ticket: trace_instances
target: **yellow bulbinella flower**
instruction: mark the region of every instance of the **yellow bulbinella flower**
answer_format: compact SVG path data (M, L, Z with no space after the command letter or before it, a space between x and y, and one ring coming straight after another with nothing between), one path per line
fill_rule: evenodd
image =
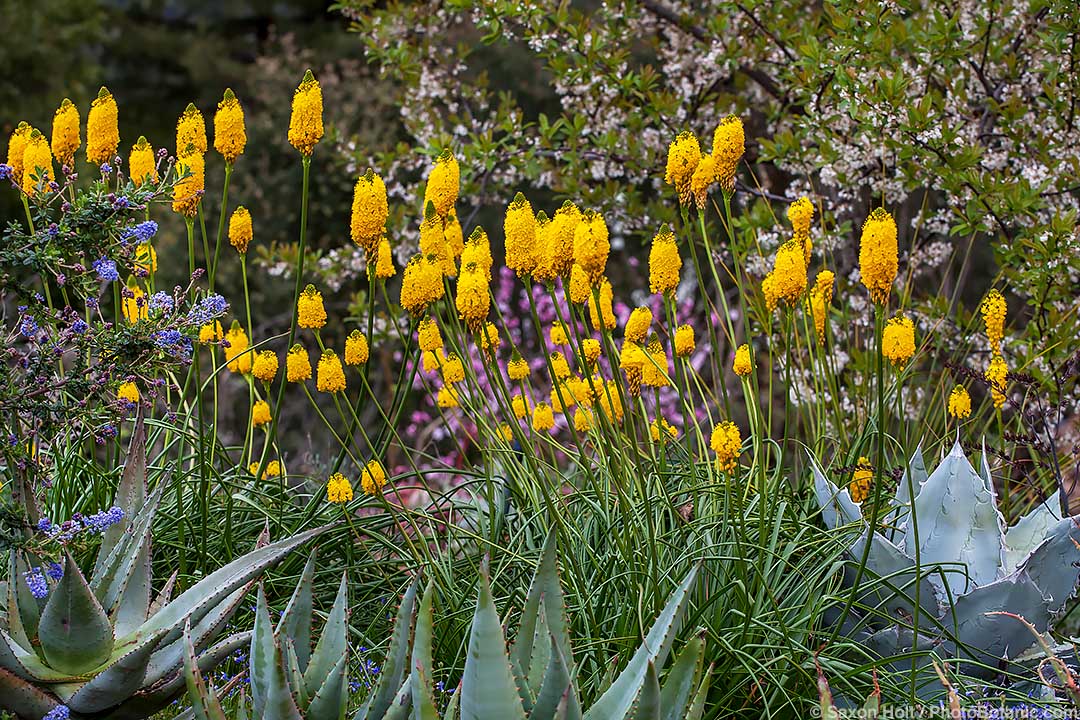
M440 216L446 216L453 207L458 197L460 182L460 171L457 159L449 149L444 149L436 160L428 176L424 198L424 204L431 202Z
M370 253L377 250L378 244L384 233L389 211L386 186L381 177L369 168L364 175L358 178L354 186L351 214L350 231L353 242Z
M324 133L323 122L323 100L321 86L308 68L294 94L288 133L288 139L291 145L306 157L311 156L316 145L322 138Z
M277 477L281 475L281 466L279 460L273 460L268 463L263 473L262 478L264 480L273 477ZM249 474L254 475L258 472L259 462L254 462L249 465Z
M848 487L849 493L853 502L857 503L861 503L868 499L873 486L873 470L868 458L860 456L858 460L852 479Z
M592 367L598 360L601 353L601 348L599 340L592 338L587 338L582 341L582 349L586 365Z
M597 306L596 298L590 292L588 309L590 321L595 329L599 329L601 325L608 330L614 329L616 325L616 320L613 309L613 288L605 276L601 281L599 289L599 313Z
M711 154L702 155L691 177L691 191L698 209L704 209L710 188L717 181L717 167L715 159Z
M312 284L308 284L298 298L297 307L297 325L302 328L311 329L320 329L326 325L327 318L322 295Z
M725 421L716 426L711 434L710 445L716 456L716 462L718 470L724 472L731 472L736 468L739 456L741 452L742 438L738 428L732 421Z
M531 276L538 263L537 221L531 205L521 192L518 192L506 211L504 221L505 247L505 265L519 277Z
M137 246L135 252L135 260L134 264L136 268L146 271L148 273L156 273L158 267L156 251L150 243L142 243Z
M262 350L257 353L254 358L252 364L252 375L256 378L266 383L272 382L278 372L279 362L277 354L270 350Z
M535 432L550 432L554 426L554 414L551 406L546 403L541 402L534 407L532 415L532 427Z
M694 328L688 324L683 324L677 328L674 339L675 353L677 357L684 358L689 356L694 352L696 345Z
M177 177L181 178L174 187L172 209L177 213L189 218L195 217L205 188L205 162L203 154L196 151L189 146L189 152L178 158L176 167Z
M268 402L264 400L259 400L253 405L251 415L251 422L254 427L258 427L271 422L271 410Z
M638 307L633 310L626 322L624 329L624 338L628 341L637 344L642 344L645 340L650 328L654 316L648 307Z
M796 241L787 241L779 248L776 255L772 275L774 292L778 298L784 300L789 307L794 307L798 304L806 289L808 282L803 249Z
M346 364L352 366L365 364L369 358L369 345L366 335L358 329L352 331L346 340L345 345L344 359Z
M99 91L97 98L93 101L87 117L86 148L87 158L89 162L96 166L111 162L116 155L119 145L118 116L118 109L116 101L106 87L102 87Z
M948 414L952 417L958 419L967 419L971 414L972 409L970 395L964 387L958 385L952 389L948 399L947 408Z
M499 331L495 324L489 321L485 324L483 328L476 333L476 341L483 350L493 357L501 345L502 341Z
M574 239L577 227L581 220L581 213L572 202L566 201L550 220L538 228L538 261L533 277L542 282L552 282L556 277L568 277L574 263Z
M417 254L406 264L403 275L399 304L412 316L422 315L430 305L443 298L445 291L442 272L435 257Z
M489 238L482 228L476 227L465 244L460 258L461 266L474 264L483 271L489 282L492 278L492 271L493 259L491 254Z
M227 88L223 94L223 98L218 104L214 119L214 146L216 151L221 154L227 164L232 165L245 149L247 140L244 113L242 107L231 88Z
M135 285L130 285L122 290L122 312L124 317L130 324L134 324L143 319L148 318L148 304L145 293L142 288Z
M675 236L666 223L660 227L652 242L649 258L649 272L650 292L670 297L678 287L680 280L682 263Z
M374 460L370 460L366 465L361 474L361 485L364 492L369 495L376 495L386 485L387 479L386 471L380 461Z
M452 385L448 385L441 388L438 393L436 403L438 407L445 409L460 407L460 397L457 389Z
M519 393L512 397L511 405L513 414L518 420L523 419L530 414L530 405L527 399Z
M178 120L176 130L176 156L180 156L189 153L188 147L192 146L197 153L206 154L208 147L204 115L190 102Z
M733 192L735 183L735 175L738 165L745 151L745 137L743 124L740 118L734 115L729 115L721 120L714 132L712 151L716 172L716 179L727 194Z
M129 154L129 171L131 179L137 187L145 183L156 184L159 179L156 156L153 149L144 136L140 136Z
M507 367L507 371L509 379L515 382L523 380L529 377L531 370L529 364L519 353L515 347Z
M51 152L62 165L73 168L75 153L81 145L81 119L78 108L66 97L54 114L51 138Z
M204 344L214 342L218 342L222 340L225 335L220 322L216 320L212 323L201 326L199 333L199 342Z
M327 487L327 500L331 503L341 504L346 503L352 500L354 496L353 488L349 480L341 472L336 472L329 477Z
M669 146L665 177L665 182L675 188L679 198L680 205L688 205L693 195L692 188L692 179L701 159L701 152L699 142L695 134L687 130L678 134Z
M444 347L444 345L438 325L431 317L425 317L420 322L418 328L418 345L422 351L434 351Z
M496 430L497 437L501 438L504 442L509 443L513 441L513 430L509 423L501 423Z
M659 442L661 438L661 430L663 430L663 437L673 439L678 438L678 431L676 427L672 425L664 418L660 417L651 421L649 427L651 439L655 442Z
M384 280L388 278L392 277L396 274L396 270L394 266L392 253L388 238L384 235L380 240L378 246L375 273L376 278Z
M340 360L334 351L328 348L323 351L318 363L316 384L318 391L326 393L343 392L346 388L346 381L343 368Z
M431 351L422 351L422 366L423 372L429 374L438 369L439 363L438 355Z
M823 270L818 273L814 286L808 295L807 304L810 309L819 343L824 343L825 329L832 297L834 282L834 272Z
M303 346L298 343L291 348L287 354L286 363L286 377L288 382L302 382L310 379L312 375L312 369L308 353Z
M230 329L226 334L225 339L226 346L224 351L228 369L235 373L246 374L251 372L253 364L252 353L248 351L249 347L249 339L245 331L240 326L238 322L234 321Z
M454 256L449 247L443 230L442 221L435 211L433 204L428 203L425 209L424 219L420 225L419 240L419 251L421 255L435 257L442 275L448 277L455 277L457 273Z
M882 338L882 355L891 362L893 366L902 369L915 353L914 325L911 319L902 315L898 315L887 321Z
M997 289L992 289L981 302L980 310L984 323L985 329L992 355L1001 355L1001 345L1004 333L1004 325L1007 307L1003 296Z
M787 217L792 224L795 235L808 235L813 217L814 211L814 206L808 197L804 196L790 204L787 210Z
M447 244L456 262L461 258L464 247L464 241L463 232L455 211L452 208L445 218L443 233Z
M593 211L587 211L575 228L574 243L574 263L584 271L592 286L598 286L603 278L610 249L608 229L602 215Z
M647 360L644 349L639 344L624 342L620 351L620 368L626 373L628 389L631 396L638 397L640 389L643 367Z
M549 340L552 345L560 346L569 344L569 338L565 324L559 321L555 321L552 325L549 331Z
M48 182L56 179L54 171L53 157L47 138L35 129L30 134L23 156L23 175L21 179L21 185L24 192L31 197L35 195L39 184L46 190Z
M898 271L898 252L897 227L892 215L882 208L876 208L864 223L861 236L859 260L861 281L867 288L874 303L883 304L887 302Z
M17 182L21 184L23 176L23 160L29 137L33 128L24 121L19 123L11 135L9 140L7 158L7 163L11 168L11 176Z
M622 402L619 392L618 382L614 379L610 379L605 382L603 388L599 389L596 406L606 417L615 422L620 422L623 417L623 411Z
M243 206L238 206L229 218L228 237L230 243L239 254L243 255L247 252L249 245L253 238L253 227L251 213Z
M762 281L761 288L766 304L767 309L771 314L776 308L780 298L778 291L777 284L774 276L774 272L771 271L766 274Z
M672 384L668 372L669 368L667 355L659 341L655 338L645 347L645 358L642 365L641 378L642 384L651 387L665 387Z
M568 288L568 293L570 302L576 305L580 305L591 299L591 285L586 272L577 263L573 263Z
M593 427L593 415L591 409L587 407L578 407L575 411L573 419L576 432L582 433L587 432Z
M130 381L126 381L121 383L117 390L117 396L119 400L132 404L138 403L140 399L140 393L135 383Z
M453 385L463 381L465 377L463 360L455 353L451 352L443 358L440 364L440 368L444 384Z
M996 409L1003 407L1007 399L1007 378L1008 368L1001 354L993 356L984 376L990 386L993 403Z
M549 359L554 381L564 380L569 377L571 373L566 357L560 352L557 351L550 354Z
M749 345L744 343L737 348L733 362L733 370L738 377L747 377L752 371L752 359Z

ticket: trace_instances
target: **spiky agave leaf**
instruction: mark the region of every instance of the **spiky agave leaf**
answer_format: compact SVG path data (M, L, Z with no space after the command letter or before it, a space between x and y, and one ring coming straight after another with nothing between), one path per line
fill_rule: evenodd
M49 597L41 616L38 633L42 652L49 666L59 671L76 675L97 669L110 657L114 644L113 629L105 610L98 601L78 566L69 552L65 552L65 566L63 576Z

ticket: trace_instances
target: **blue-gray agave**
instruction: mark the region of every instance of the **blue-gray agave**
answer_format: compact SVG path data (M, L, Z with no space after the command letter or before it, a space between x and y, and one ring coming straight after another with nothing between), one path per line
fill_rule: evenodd
M871 534L860 509L851 499L847 489L838 489L812 459L817 500L827 527L854 526L862 530L851 546L851 554L858 563L870 542L863 582L857 591L858 609L842 629L885 658L912 650L914 644L913 627L918 622L918 648L960 660L963 672L986 679L1031 656L1037 642L1028 629L1014 618L990 613L1003 611L1023 616L1041 632L1046 632L1076 590L1080 572L1080 526L1076 517L1062 517L1060 499L1056 493L1008 528L998 510L994 487L985 458L977 472L957 442L933 473L928 475L921 452L916 450L894 497L889 499L881 527ZM941 691L927 667L927 692ZM910 660L896 663L898 669L911 669ZM850 588L855 572L849 572L845 578Z
M15 550L10 553L5 612L0 621L0 708L24 718L39 719L59 705L67 705L73 717L143 719L163 708L184 691L184 627L190 627L189 637L203 669L211 668L249 641L250 633L236 633L218 641L219 635L258 575L293 549L327 529L317 528L271 544L261 543L255 550L212 573L170 601L173 580L167 581L156 598L152 598L151 527L166 482L158 483L152 492L147 493L144 428L139 416L125 468L113 503L123 511L123 518L104 532L91 577L87 578L69 554L65 556L64 574L43 603L33 596L22 579L27 563Z

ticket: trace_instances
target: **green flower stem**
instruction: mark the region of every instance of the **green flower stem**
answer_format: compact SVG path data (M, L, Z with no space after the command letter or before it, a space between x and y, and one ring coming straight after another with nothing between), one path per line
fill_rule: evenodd
M212 262L208 259L208 286L210 292L214 292L216 272L219 260L222 241L224 235L228 204L228 196L231 176L233 168L233 164L226 161L221 205L219 215L219 223Z

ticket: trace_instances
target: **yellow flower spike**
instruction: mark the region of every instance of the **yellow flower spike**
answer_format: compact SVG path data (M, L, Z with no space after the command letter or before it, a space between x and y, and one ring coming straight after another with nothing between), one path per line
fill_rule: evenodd
M460 398L457 389L452 385L448 385L440 388L437 397L437 406L444 409L460 407Z
M767 309L771 314L776 308L780 298L776 280L771 270L762 280L761 288L766 304Z
M803 248L796 241L787 241L778 249L775 259L772 274L774 292L778 298L784 300L789 307L797 306L805 291L808 283Z
M519 393L512 396L511 406L513 415L518 419L523 419L529 415L531 410L528 400Z
M288 382L292 383L303 382L310 379L312 375L312 369L308 353L306 349L300 344L296 343L289 351L286 358L286 377Z
M29 137L33 129L30 125L24 121L19 123L10 136L8 147L7 163L12 169L12 176L16 182L22 183L23 173L23 160Z
M597 406L604 415L614 422L621 422L623 415L623 409L617 381L613 379L610 379L605 382L603 387L598 389Z
M276 376L279 366L279 361L276 353L270 350L262 350L257 353L253 359L251 372L254 377L266 383L272 382Z
M64 98L54 115L51 138L51 152L61 164L70 168L74 168L74 159L76 152L81 146L81 119L78 109L68 98Z
M856 503L861 503L868 499L873 486L873 470L868 458L860 456L857 462L852 479L848 487L849 493L852 501Z
M156 251L150 243L144 243L137 246L135 252L135 267L152 274L157 272L158 264Z
M993 356L989 365L985 372L984 377L990 385L992 399L995 408L999 409L1004 406L1007 400L1007 380L1008 368L1001 354Z
M208 147L205 122L203 115L194 104L189 103L178 120L176 128L176 153L178 157L188 153L187 147L192 145L197 153L206 154Z
M261 478L265 480L271 477L277 477L281 475L281 466L279 460L271 460L267 465ZM250 474L254 476L258 470L259 464L257 461L250 464L248 469Z
M665 177L665 182L674 187L678 195L680 205L687 206L693 196L692 183L693 175L699 164L702 156L698 139L694 133L685 131L678 134L669 146Z
M87 117L86 150L88 161L96 166L111 162L116 155L120 140L118 126L118 107L116 101L106 87L101 87L97 97L92 103Z
M733 372L740 377L747 377L752 371L752 359L749 344L742 344L737 348L733 362Z
M531 370L529 363L522 357L516 348L515 348L507 365L507 370L508 376L511 381L516 382L526 379L530 376Z
M650 292L671 297L678 287L681 275L682 262L674 234L665 222L653 238L649 256L649 274Z
M640 345L630 342L624 342L620 350L620 368L626 373L628 389L631 396L636 397L640 394L640 388L642 380L643 366L648 361L644 350Z
M253 405L251 413L251 422L253 427L258 427L271 422L271 410L268 402L264 400L259 400Z
M452 208L445 219L444 228L444 237L448 247L449 247L455 261L460 260L464 247L464 241L463 232L455 211Z
M140 399L140 393L135 383L130 381L126 381L121 383L117 390L117 398L122 401L132 404L138 403Z
M678 438L678 431L676 427L672 425L664 418L658 417L650 422L649 428L651 437L654 442L659 442L661 438L661 429L667 438L674 439Z
M130 284L122 292L122 313L129 324L134 324L148 317L148 304L145 293L142 288L134 284Z
M599 329L601 325L608 330L614 329L616 325L616 320L613 310L613 291L610 283L605 276L601 282L599 289L599 313L597 306L596 298L590 292L588 309L590 321L595 329Z
M318 392L330 393L343 392L346 388L346 381L341 361L333 350L328 348L324 350L318 362L316 385Z
M246 374L251 372L253 364L252 353L248 352L249 346L249 339L243 328L235 320L226 335L225 340L226 346L224 351L228 370L235 373Z
M392 251L387 237L383 235L378 244L377 257L375 269L375 274L376 278L384 280L394 276L396 272L393 261Z
M253 239L253 227L251 213L243 206L238 206L230 217L228 229L228 238L230 243L240 255L246 254L250 243Z
M321 86L308 68L294 94L288 133L288 139L291 145L305 157L310 157L315 147L324 135L323 120L323 100Z
M247 140L243 108L231 88L227 88L224 92L222 100L218 104L214 119L214 146L216 151L221 154L227 164L232 165L245 150Z
M692 193L697 207L700 211L705 208L710 188L717 180L717 166L713 155L707 154L702 156L693 172L690 183Z
M326 325L327 318L322 295L312 284L308 284L298 298L297 307L297 325L302 328L311 329L320 329Z
M609 232L602 215L593 211L587 211L575 228L574 243L574 262L583 270L591 285L595 287L599 285L603 279L605 269L610 250Z
M546 403L541 402L534 407L532 415L532 427L535 432L550 432L554 426L554 414L551 407Z
M418 345L422 351L434 351L443 347L444 345L438 325L431 317L425 317L420 321L417 332L418 334Z
M36 129L31 131L23 156L23 174L21 180L21 187L28 196L36 195L38 185L42 184L43 189L48 190L45 186L48 182L56 179L52 153L47 139Z
M580 305L591 300L591 285L587 273L576 262L573 263L569 280L568 291L570 302L576 305Z
M984 323L986 333L992 355L1000 355L1007 309L1006 301L1001 293L993 288L980 303L980 310Z
M404 270L399 303L407 312L414 316L423 314L431 304L443 298L445 291L442 273L434 257L416 254L407 264Z
M736 170L745 150L745 136L743 124L740 118L734 115L729 115L721 120L714 132L712 151L716 172L716 179L726 194L734 191Z
M424 204L431 202L440 216L446 216L453 207L458 197L460 182L460 171L457 159L449 149L444 149L437 158L428 176L424 198Z
M501 423L496 430L497 437L501 438L504 442L509 443L513 441L513 431L511 426L507 423Z
M667 355L658 339L654 336L645 349L646 356L641 369L641 383L650 387L663 387L670 386L671 382L668 372L669 368Z
M442 275L448 277L454 277L458 274L454 257L446 240L441 218L437 214L432 203L428 203L425 209L424 219L421 224L419 235L419 251L421 255L435 257Z
M593 414L591 409L587 407L583 407L579 406L575 411L573 419L576 432L582 433L587 432L593 427Z
M808 296L807 304L812 316L818 341L823 344L825 336L825 329L828 317L828 312L831 305L835 277L833 272L826 270L821 270L818 274L813 287Z
M351 212L350 231L353 242L369 252L377 251L377 246L384 233L389 211L386 186L381 177L370 168L358 178L354 186Z
M742 438L738 428L732 421L724 421L715 427L710 437L710 445L716 456L716 462L718 470L724 472L731 472L736 468L739 456L741 452Z
M463 381L465 377L463 360L455 353L450 352L440 364L440 368L444 382L449 385L453 385Z
M814 213L814 206L807 196L803 196L789 205L787 211L787 216L792 225L793 229L795 235L808 235L809 233Z
M548 250L552 243L553 222L544 211L540 210L534 218L536 229L535 256L536 262L532 272L532 279L537 282L546 284L554 281L557 276L554 266L554 258L549 254Z
M522 193L518 192L506 210L504 222L505 246L505 265L519 277L524 277L532 275L538 263L537 221L531 205Z
M914 325L911 319L902 315L897 315L887 321L882 338L882 355L889 360L893 366L902 369L915 353Z
M872 212L863 225L860 246L859 260L861 280L868 290L874 303L882 305L887 302L898 271L898 252L897 227L892 215L882 208L877 208Z
M570 376L571 372L566 358L561 352L556 351L550 354L549 358L552 372L554 376L554 381L564 380Z
M370 460L366 465L361 474L361 486L366 495L377 495L386 484L387 480L386 472L381 462L374 460Z
M642 344L645 340L650 328L653 318L653 314L649 308L643 306L634 309L627 320L624 329L624 338L628 341L637 344Z
M457 288L456 307L460 317L472 331L477 332L486 320L489 312L490 300L487 278L473 263L463 267Z
M950 416L956 419L967 419L971 414L972 409L970 395L964 387L958 385L953 388L949 396L947 406L947 411Z
M209 323L201 326L199 333L199 342L205 344L215 342L219 342L224 338L224 333L220 322L216 320L211 324Z
M572 390L571 381L569 380L554 384L549 394L550 404L553 412L557 413L564 412L576 404L576 398Z
M173 200L172 207L175 212L189 218L195 217L205 188L205 160L203 154L195 150L192 146L188 146L188 151L177 160L176 170L178 178L183 178L176 183L173 190Z
M424 373L430 374L437 370L439 365L439 360L435 353L431 351L422 351L422 369Z
M346 340L344 356L346 364L351 366L362 365L368 362L369 356L369 344L366 335L358 329L352 331Z
M683 324L677 328L674 339L675 353L677 357L684 358L689 356L694 352L696 345L694 328L688 324Z
M159 180L156 157L153 149L144 136L140 136L133 146L129 155L129 162L128 166L131 179L137 187L145 183L156 184Z
M599 340L592 338L587 338L582 341L582 350L586 364L591 367L596 364L601 354L601 346Z
M561 346L569 344L569 336L565 324L559 321L555 321L550 328L549 333L549 340L552 345Z
M488 321L478 333L478 341L481 348L483 350L493 357L501 345L502 340L498 330L494 323Z
M328 502L338 504L344 504L353 500L354 494L352 486L349 480L341 472L336 472L329 477L327 485L327 498Z
M535 274L536 279L545 282L551 282L557 277L567 278L571 273L574 262L574 243L576 230L582 219L581 211L571 201L565 201L562 207L557 210L549 222L544 226L543 233L538 235L538 248L540 255Z

